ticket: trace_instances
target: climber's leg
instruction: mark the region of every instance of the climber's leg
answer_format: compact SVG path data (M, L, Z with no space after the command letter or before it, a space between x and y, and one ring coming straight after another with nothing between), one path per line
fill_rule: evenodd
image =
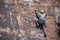
M60 36L60 23L57 23L57 28L59 38Z
M40 28L43 32L44 33L44 37L46 37L47 36L44 29L45 22L44 20L41 24L40 22Z
M47 36L45 32L44 28L42 28L44 35L45 38Z

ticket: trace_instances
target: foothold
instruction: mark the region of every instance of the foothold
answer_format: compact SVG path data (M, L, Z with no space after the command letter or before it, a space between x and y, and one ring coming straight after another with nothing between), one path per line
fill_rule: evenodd
M2 18L2 20L5 16L6 15L0 14L0 18Z

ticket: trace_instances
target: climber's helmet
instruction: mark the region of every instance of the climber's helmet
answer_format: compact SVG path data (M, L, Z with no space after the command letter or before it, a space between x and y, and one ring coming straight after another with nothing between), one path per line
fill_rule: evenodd
M39 10L40 13L44 14L45 11L43 10Z

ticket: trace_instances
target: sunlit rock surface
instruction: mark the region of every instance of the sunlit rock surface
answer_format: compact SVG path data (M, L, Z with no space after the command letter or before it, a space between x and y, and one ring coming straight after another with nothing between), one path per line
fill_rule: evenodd
M46 11L46 14L48 14L47 20L49 20L47 21L47 28L46 28L46 33L47 33L47 40L57 40L57 35L56 35L56 31L55 30L57 29L55 28L55 23L54 22L55 20L54 20L54 10L55 10L55 5L54 4L55 4L55 1L54 0L50 0L48 1L48 0L45 1L45 0L4 0L4 2L2 1L2 2L4 5L3 5L4 8L0 8L0 10L1 11L0 14L1 16L0 16L0 40L46 40L46 38L44 38L44 35L43 32L40 29L38 29L35 27L35 24L34 21L35 19L34 18L36 18L34 11L35 9L40 9L41 10L41 9L44 9ZM54 36L52 37L52 35ZM6 2L4 3L4 2ZM6 5L6 4L8 4ZM57 3L58 4L58 3ZM8 5L8 6L7 6ZM52 25L53 24L53 25Z
M25 17L22 15L23 18L21 19L22 21L22 23L27 23L25 24L24 24L19 27L16 15L15 16L14 11L13 13L9 6L3 5L1 5L0 8L0 40L45 40L43 32L39 29L37 29L34 27L33 29L32 25L33 27L33 23L30 22L34 22L33 18L27 15ZM26 24L31 23L28 25ZM31 15L30 13L29 15ZM19 21L20 21L20 20L19 19ZM29 27L30 26L32 27Z
M22 28L18 30L9 30L11 29L7 30L9 29L4 29L0 28L0 32L1 30L0 35L0 40L45 40L43 33L43 32L38 29L32 28L33 29L27 28Z

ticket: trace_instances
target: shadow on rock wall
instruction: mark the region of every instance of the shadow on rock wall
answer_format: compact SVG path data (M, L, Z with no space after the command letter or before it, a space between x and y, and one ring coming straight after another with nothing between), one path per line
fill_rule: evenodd
M8 28L14 29L12 28L18 29L18 24L15 14L13 13L12 12L9 8L10 7L6 7L5 5L0 5L0 26L1 28L5 28L10 27Z

